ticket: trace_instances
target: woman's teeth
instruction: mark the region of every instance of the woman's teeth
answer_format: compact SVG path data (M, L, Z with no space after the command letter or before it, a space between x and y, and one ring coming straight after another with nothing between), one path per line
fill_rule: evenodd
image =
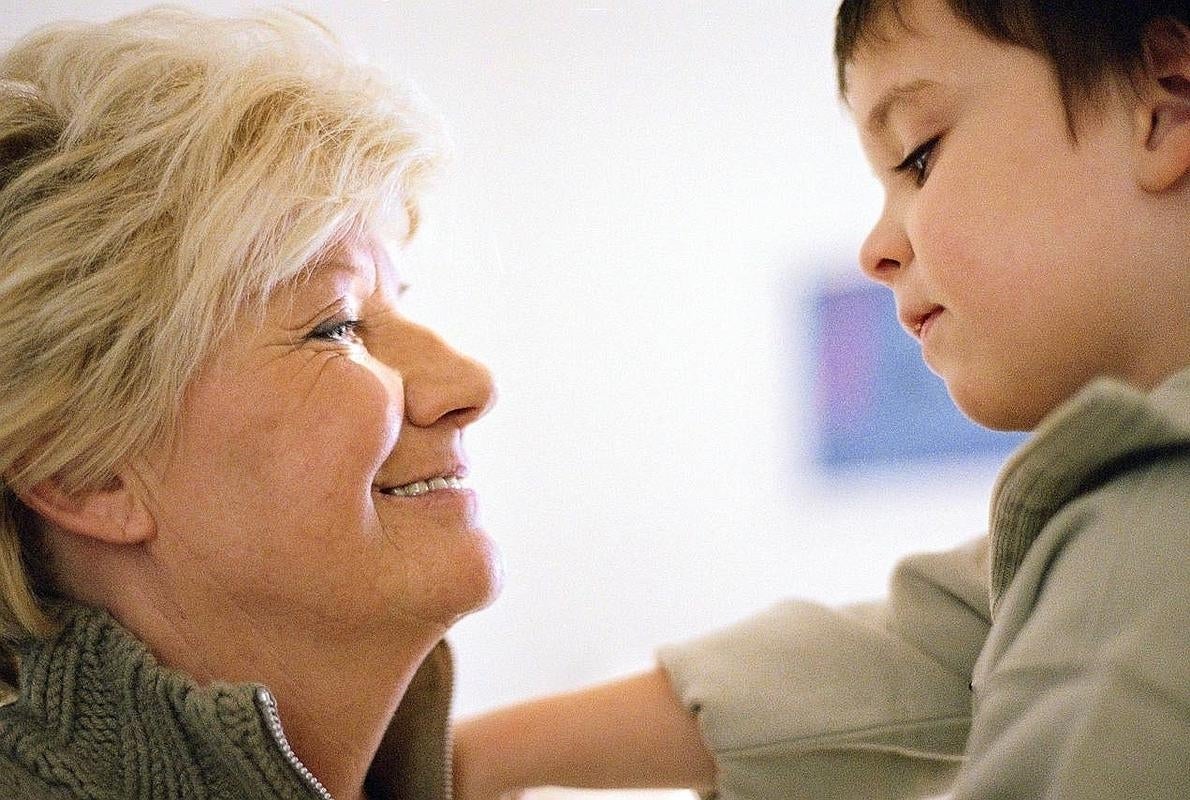
M419 481L401 486L385 488L379 491L383 494L408 497L417 496L435 490L464 488L465 484L462 479L454 476L446 476L431 479L427 481Z

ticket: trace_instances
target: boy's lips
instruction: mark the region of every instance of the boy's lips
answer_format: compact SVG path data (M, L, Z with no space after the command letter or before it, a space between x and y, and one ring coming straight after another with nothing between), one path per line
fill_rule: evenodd
M925 304L906 309L899 315L901 323L912 336L921 340L937 317L945 309L941 306L936 304Z

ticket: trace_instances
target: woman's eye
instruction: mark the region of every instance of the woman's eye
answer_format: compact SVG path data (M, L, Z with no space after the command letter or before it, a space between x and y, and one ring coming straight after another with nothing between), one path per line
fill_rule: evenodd
M324 341L353 343L360 341L360 333L362 326L362 321L357 319L349 319L325 322L310 333L308 338Z
M922 186L928 177L931 165L931 157L941 137L936 136L923 143L915 149L898 165L893 169L898 174L910 174L918 187Z

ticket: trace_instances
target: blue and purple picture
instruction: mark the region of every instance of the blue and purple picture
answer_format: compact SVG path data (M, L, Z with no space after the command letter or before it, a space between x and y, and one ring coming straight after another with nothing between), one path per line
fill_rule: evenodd
M817 394L816 421L819 434L816 461L830 470L920 460L956 459L1006 455L1023 441L1025 434L990 431L968 420L954 406L942 381L924 366L918 343L899 326L892 293L877 284L849 284L839 287L827 287L816 292L813 298L813 347Z

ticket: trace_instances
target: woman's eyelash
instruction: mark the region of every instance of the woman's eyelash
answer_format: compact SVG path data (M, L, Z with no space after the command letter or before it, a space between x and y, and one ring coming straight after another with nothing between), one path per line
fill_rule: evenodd
M942 136L935 136L917 147L899 164L894 168L894 172L901 174L908 173L913 176L915 183L919 186L923 185L929 173L932 153Z
M310 332L307 338L328 341L341 342L348 341L354 341L358 339L363 326L363 321L358 319L331 320L320 325Z

